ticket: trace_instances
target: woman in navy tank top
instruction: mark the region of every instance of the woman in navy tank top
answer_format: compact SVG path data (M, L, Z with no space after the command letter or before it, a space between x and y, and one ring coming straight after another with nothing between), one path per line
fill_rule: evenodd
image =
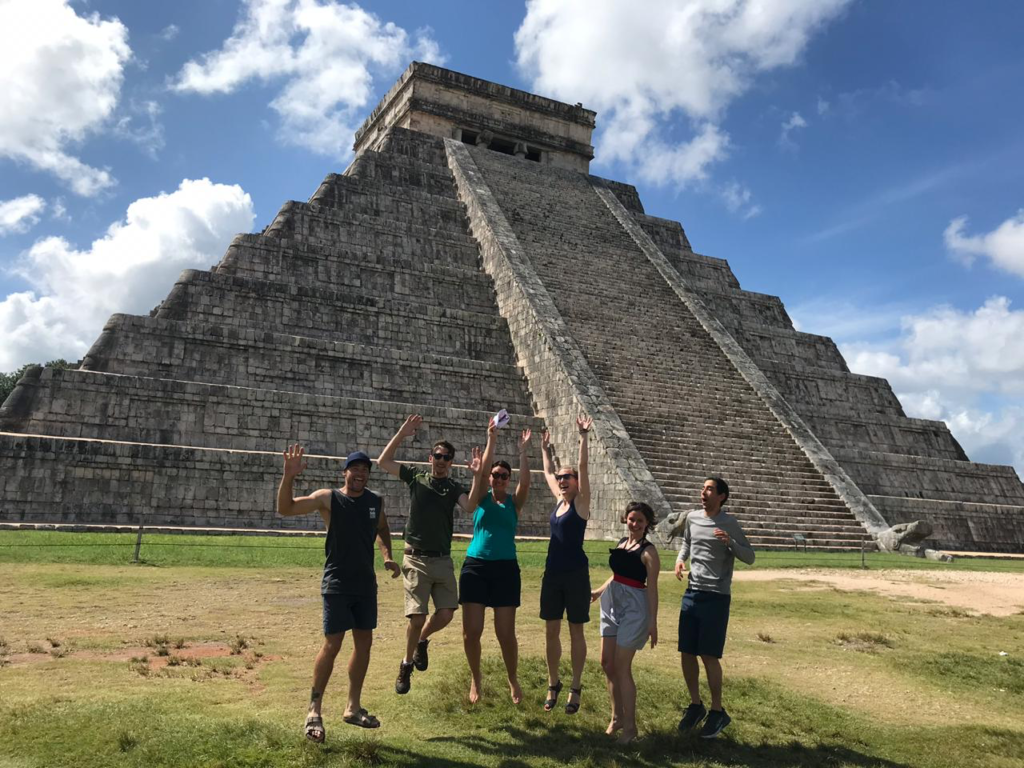
M590 487L588 475L588 435L593 419L580 416L576 421L579 438L579 451L577 468L562 466L556 472L551 455L550 435L543 433L543 458L545 479L556 501L550 517L551 534L540 595L540 616L546 623L546 655L549 686L543 709L547 711L554 709L563 688L559 668L562 653L561 628L563 616L569 620L572 680L565 706L566 713L574 714L579 710L582 686L581 680L587 653L584 624L589 621L590 586L588 558L582 546L590 511Z

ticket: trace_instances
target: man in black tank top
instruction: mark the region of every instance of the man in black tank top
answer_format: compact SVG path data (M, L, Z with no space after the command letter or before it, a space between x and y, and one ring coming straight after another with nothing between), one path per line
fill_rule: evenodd
M347 723L367 728L379 728L380 722L360 705L361 692L369 661L373 630L377 622L377 587L374 565L373 545L376 540L388 571L394 579L401 572L392 557L390 534L381 497L366 488L372 461L360 450L349 455L344 466L345 485L340 489L320 489L307 496L293 497L293 481L305 467L302 446L294 445L284 452L284 475L278 491L277 510L283 517L319 512L327 527L324 574L322 579L324 643L315 661L311 700L304 727L306 738L319 744L326 739L321 710L323 692L329 680L346 632L351 630L354 646L349 666L348 702L342 719Z

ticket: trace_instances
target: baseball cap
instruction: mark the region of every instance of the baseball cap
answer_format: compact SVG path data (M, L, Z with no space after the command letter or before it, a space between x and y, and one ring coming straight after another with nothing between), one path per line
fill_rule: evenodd
M372 468L372 462L369 456L364 451L356 451L349 454L344 465L344 469L348 469L353 463L365 463Z

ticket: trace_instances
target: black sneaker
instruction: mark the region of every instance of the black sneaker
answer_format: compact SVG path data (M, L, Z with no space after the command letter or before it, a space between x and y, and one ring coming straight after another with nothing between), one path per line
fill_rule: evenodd
M428 652L427 646L430 640L420 640L417 644L415 651L412 658L412 662L416 670L421 671L426 671L429 663Z
M706 707L701 703L690 704L685 711L683 716L678 725L678 730L685 732L689 731L699 724L708 714Z
M400 663L400 668L395 685L395 691L399 694L404 694L408 693L411 687L411 678L414 667L413 662L403 662Z
M710 711L700 732L700 738L709 739L717 737L725 727L729 725L731 719L724 709L719 711L713 710Z

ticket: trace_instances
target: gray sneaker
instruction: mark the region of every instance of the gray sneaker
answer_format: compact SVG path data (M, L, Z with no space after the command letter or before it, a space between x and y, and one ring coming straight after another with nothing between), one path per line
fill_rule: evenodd
M401 661L400 668L395 685L395 691L399 694L404 694L408 693L411 687L411 678L414 667L413 662L407 662Z
M700 737L706 739L711 739L717 737L725 727L730 724L731 719L724 709L719 711L711 710L708 714L700 733Z
M428 640L419 640L411 660L417 671L426 671L429 663L428 652L427 647L430 641Z
M683 716L678 725L678 730L682 732L686 732L691 730L701 722L707 716L708 712L705 706L701 703L690 704L685 711Z

